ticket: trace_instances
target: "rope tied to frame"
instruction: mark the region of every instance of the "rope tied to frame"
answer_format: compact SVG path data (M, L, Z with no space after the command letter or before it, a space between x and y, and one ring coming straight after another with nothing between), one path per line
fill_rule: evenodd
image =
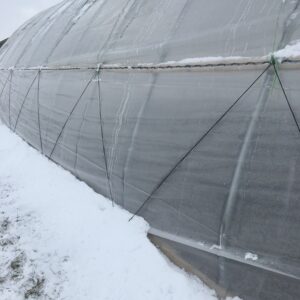
M39 132L40 146L41 153L44 154L43 145L41 129L40 111L40 83L42 68L41 66L38 72L38 76L37 91L37 114L38 128Z
M134 218L153 197L153 196L166 181L176 170L178 167L213 130L225 117L235 106L243 97L255 84L272 65L275 75L278 80L288 106L299 133L300 135L300 126L293 108L288 97L279 74L278 67L281 63L273 53L270 58L269 62L267 66L263 71L249 86L229 107L213 124L197 141L179 160L171 169L161 180L147 197L145 201L139 207L129 220L130 221ZM68 117L65 121L57 138L51 152L50 157L51 158L69 120L75 109L91 83L94 78L97 78L98 84L99 86L100 77L99 75L104 66L100 62L97 66L95 74L90 78L82 92L81 96L77 100L74 105ZM41 73L44 68L43 66L39 67L36 77L33 80L26 94L24 99L14 127L14 131L16 130L21 112L27 97L33 85L38 77L38 103L39 101L39 82ZM101 130L102 142L104 138L103 135L103 126L102 122L101 109L100 88L98 85L99 99L99 108L100 116ZM110 183L110 177L108 173L107 166L105 148L103 144L104 149L103 150L104 152L107 176L111 199L112 197L112 193ZM40 119L39 121L39 125L41 149L43 153L43 147L41 138ZM13 72L15 68L9 68L10 72ZM4 87L1 93L3 93ZM7 82L9 78L8 75Z
M96 72L99 76L99 74L101 71L102 67L102 63L99 63L97 66Z
M179 160L171 169L162 179L156 186L146 199L135 212L131 217L129 220L129 222L135 217L152 198L153 196L166 181L176 170L178 167L197 147L224 118L236 105L243 97L256 83L267 71L271 66L273 64L269 63L265 69L262 72L245 90L227 109L213 124L197 141Z
M286 91L284 87L281 79L279 75L278 68L279 63L280 63L276 57L272 53L270 63L272 64L276 77L277 78L285 99L287 103L292 116L299 133L300 135L300 126L293 108L287 95Z
M272 66L274 70L276 78L278 79L281 88L288 106L298 130L300 135L300 126L297 119L291 104L288 98L282 82L278 72L278 66L281 62L278 60L274 54L272 54L268 66L264 70L237 99L219 118L208 130L197 142L175 165L163 178L159 183L148 196L144 202L140 206L131 217L129 220L129 222L141 211L146 204L150 201L154 194L175 171L182 161L186 159L186 158L203 140L231 110L239 101L252 87L268 69Z
M52 159L52 156L59 142L69 121L73 114L73 113L83 97L85 93L89 87L91 83L96 76L96 75L94 72L91 77L88 81L81 93L79 97L75 102L68 116L63 124L54 144L54 145L50 153L49 158Z
M102 112L102 105L101 90L100 83L101 79L100 76L102 65L103 64L98 64L97 71L96 70L97 84L98 96L99 114L99 118L101 134L102 149L104 158L105 167L107 183L108 187L108 191L110 198L112 202L112 206L114 206L114 200L112 191L110 175L108 169L107 157L106 148L104 142L104 128Z

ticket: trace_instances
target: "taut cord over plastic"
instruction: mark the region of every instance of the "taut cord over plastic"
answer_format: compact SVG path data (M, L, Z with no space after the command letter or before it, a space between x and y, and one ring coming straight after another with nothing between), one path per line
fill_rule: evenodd
M13 130L15 133L18 123L19 119L21 114L27 98L36 80L39 75L40 71L38 71L31 84L30 85L24 98L20 109L17 117L15 125Z
M299 134L300 132L300 127L295 114L293 109L287 96L286 92L284 88L278 72L276 66L276 62L274 58L272 56L272 64L277 78L279 82L280 86L282 90L286 101L288 105L290 111L292 115L294 121L297 127Z
M44 154L43 147L42 137L41 130L40 113L40 83L41 71L40 69L38 75L38 79L37 96L37 111L38 125L39 133L40 143L41 153Z
M7 71L12 69L15 71L33 71L37 70L46 71L72 71L81 70L85 71L94 70L96 71L101 70L120 71L124 70L131 71L129 70L144 71L166 70L191 69L222 68L227 67L258 67L264 65L269 64L273 56L267 55L269 56L257 57L245 57L237 58L225 57L223 61L214 60L208 61L205 60L197 62L184 62L180 61L174 62L150 63L140 63L131 65L123 64L116 64L112 63L104 64L78 65L44 66L26 67L22 67L0 68L0 71ZM280 61L281 65L286 64L295 65L298 69L300 62L300 58L285 58Z
M11 94L12 86L13 74L13 70L10 70L10 78L9 82L10 80L9 88L8 103L8 109L9 125L10 130L11 128Z
M10 73L9 73L5 82L2 89L0 94L0 98L1 98L6 86L9 81L9 79L11 75Z
M62 135L67 124L76 108L86 91L90 85L92 81L96 76L98 74L93 74L83 90L80 96L75 103L73 107L63 125L59 134L57 138L50 154L49 157L51 159L53 154L60 139L60 138Z
M205 138L222 120L233 108L239 101L255 84L265 73L270 67L273 64L269 63L268 65L263 71L249 86L230 106L214 123L197 141L180 159L174 166L162 179L158 184L153 190L151 193L131 217L129 220L130 221L137 215L150 200L153 196L170 176L171 176L178 167L189 155Z
M102 113L102 102L101 95L100 78L101 66L100 64L97 70L97 82L98 94L99 114L99 118L101 134L102 149L104 157L105 166L107 181L110 197L111 201L112 199L112 205L114 202L114 198L113 200L111 185L110 176L108 171L107 160L106 150L104 142L103 122Z

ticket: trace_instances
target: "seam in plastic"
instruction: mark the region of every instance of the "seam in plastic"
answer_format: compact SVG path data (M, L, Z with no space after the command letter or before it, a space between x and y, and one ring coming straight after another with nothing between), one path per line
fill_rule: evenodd
M189 64L191 63L183 64L180 63L176 64L160 63L156 64L140 63L141 64L132 65L100 64L101 65L100 69L107 70L152 70L185 69L213 68L216 67L229 67L256 66L260 66L265 65L270 63L270 59L264 59L266 60L235 62L209 63L199 63ZM95 65L85 66L78 65L54 66L23 67L18 67L13 70L20 71L29 71L41 69L47 71L58 71L81 70L98 70L99 63ZM289 63L293 63L295 64L300 63L300 59L283 59L280 64ZM8 70L11 68L0 68L2 71Z

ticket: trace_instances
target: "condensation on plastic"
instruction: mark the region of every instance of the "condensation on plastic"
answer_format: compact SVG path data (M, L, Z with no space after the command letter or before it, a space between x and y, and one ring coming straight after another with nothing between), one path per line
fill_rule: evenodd
M154 0L150 1L130 0L68 0L36 16L21 27L0 49L0 111L2 121L31 145L87 183L97 191L133 213L138 209L168 172L178 161L261 73L266 66L221 68L169 70L115 70L61 69L66 66L95 66L99 64L134 65L141 63L159 63L197 57L237 56L248 57L262 57L294 40L300 39L299 1L249 0L206 1L202 0ZM229 294L239 295L247 299L300 299L300 136L272 68L270 68L213 130L178 167L139 212L150 224L153 230L175 238L170 244L179 255L227 290ZM279 73L295 113L300 119L299 88L299 66L280 69ZM247 253L255 253L258 258L256 262L247 261L243 256ZM202 245L202 252L187 245ZM258 285L251 287L255 278L262 278ZM220 252L207 254L216 245ZM279 276L284 288L277 289ZM176 245L175 240L188 241ZM212 265L209 256L214 256ZM40 66L52 67L47 70ZM248 271L251 275L243 277Z

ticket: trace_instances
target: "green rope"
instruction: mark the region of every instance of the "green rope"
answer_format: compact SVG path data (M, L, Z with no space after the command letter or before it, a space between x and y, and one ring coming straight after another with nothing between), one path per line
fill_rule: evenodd
M299 133L300 133L300 126L297 119L296 115L291 104L287 95L284 87L278 72L279 66L278 68L279 63L275 56L273 54L271 57L271 63L273 66L274 71L276 76L275 78L277 78L280 86L285 98L294 121Z
M245 90L227 109L214 123L196 142L179 160L172 168L161 180L153 190L139 207L133 214L129 220L129 222L138 214L139 214L146 204L151 200L153 196L160 188L172 174L176 171L178 167L194 150L213 130L225 117L235 106L243 97L256 83L268 70L271 66L271 64L268 64L266 68L263 71Z

